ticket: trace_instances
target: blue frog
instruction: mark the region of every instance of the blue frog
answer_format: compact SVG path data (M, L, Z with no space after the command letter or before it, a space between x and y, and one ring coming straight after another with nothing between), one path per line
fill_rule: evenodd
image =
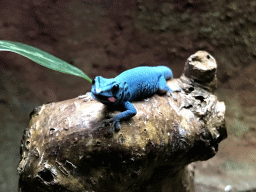
M148 66L141 66L123 72L114 78L109 79L98 76L92 81L91 96L98 101L108 106L123 106L125 110L112 118L107 120L107 122L113 122L113 123L109 132L113 134L114 130L119 131L121 127L120 122L121 120L135 116L137 112L134 106L131 102L135 100L143 99L148 97L158 92L165 93L169 96L172 95L173 99L177 100L176 96L173 93L173 90L167 86L166 81L168 79L173 79L173 74L170 68L163 66L150 67ZM174 91L180 91L180 87L178 89Z

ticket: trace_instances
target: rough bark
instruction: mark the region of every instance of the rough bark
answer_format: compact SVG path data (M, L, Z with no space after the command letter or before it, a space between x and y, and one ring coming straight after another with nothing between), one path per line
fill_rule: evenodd
M217 65L214 58L205 51L200 51L189 57L185 65L184 72L180 78L171 80L167 83L171 88L179 86L183 89L177 93L178 100L174 101L172 97L156 94L150 98L139 101L133 102L138 112L133 118L121 122L121 130L110 137L106 134L110 127L103 120L123 109L111 109L96 101L84 101L78 98L55 103L50 103L37 108L31 115L29 126L25 130L21 145L21 159L18 169L20 175L19 190L23 192L38 191L61 191L74 192L97 191L159 191L163 192L174 191L194 191L193 180L193 167L186 166L192 162L200 160L207 160L216 154L219 142L227 137L224 118L225 106L223 102L219 102L213 92L216 88L217 81L216 76Z

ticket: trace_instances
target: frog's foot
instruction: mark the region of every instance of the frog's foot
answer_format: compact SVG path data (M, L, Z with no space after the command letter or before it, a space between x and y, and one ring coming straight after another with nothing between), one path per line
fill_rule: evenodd
M85 102L94 100L94 99L91 94L91 92L87 92L85 95L81 95L77 97L80 99L84 99L82 100L85 101Z
M115 130L116 132L120 131L121 127L120 122L119 121L114 119L115 118L109 118L111 119L107 119L103 121L105 124L110 124L112 121L112 123L111 127L108 131L109 134L113 134Z
M176 101L177 101L177 97L178 96L174 95L174 92L180 92L181 90L181 88L180 87L176 87L178 88L167 91L166 95L168 96L172 96L172 98Z

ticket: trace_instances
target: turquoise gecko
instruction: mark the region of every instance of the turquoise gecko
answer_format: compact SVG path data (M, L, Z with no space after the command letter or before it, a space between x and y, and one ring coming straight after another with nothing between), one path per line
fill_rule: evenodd
M107 122L113 122L109 133L113 133L114 129L119 132L120 128L120 121L126 118L130 118L136 115L137 111L131 101L147 98L157 92L167 93L168 96L172 95L173 99L176 100L178 99L173 95L173 90L166 85L166 80L173 78L173 75L171 69L165 66L149 67L147 66L137 67L123 72L114 78L107 79L97 75L93 81L92 80L91 96L98 101L108 106L118 105L119 106L123 106L126 110L116 115L112 118L107 120ZM178 89L174 91L181 91Z

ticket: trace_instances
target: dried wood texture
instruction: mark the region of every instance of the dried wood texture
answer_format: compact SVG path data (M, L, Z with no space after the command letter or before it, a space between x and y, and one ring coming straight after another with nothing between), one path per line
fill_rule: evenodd
M200 160L207 160L216 154L219 142L227 137L224 118L225 106L223 102L219 102L212 92L216 89L216 74L217 66L214 58L205 51L199 51L187 59L184 72L180 78L167 82L170 87L178 86L182 88L181 92L177 93L178 101L164 95L155 95L145 100L133 102L138 112L136 116L128 120L121 122L122 129L111 137L106 134L110 127L103 122L110 115L119 113L121 109L110 109L96 101L84 101L77 98L60 102L47 104L36 109L32 115L29 125L25 130L21 145L21 159L18 169L20 176L20 185L19 190L23 192L38 191L65 191L70 192L101 191L116 191L120 192L147 191L175 192L180 191L194 191L193 180L193 167L186 166L192 162Z

